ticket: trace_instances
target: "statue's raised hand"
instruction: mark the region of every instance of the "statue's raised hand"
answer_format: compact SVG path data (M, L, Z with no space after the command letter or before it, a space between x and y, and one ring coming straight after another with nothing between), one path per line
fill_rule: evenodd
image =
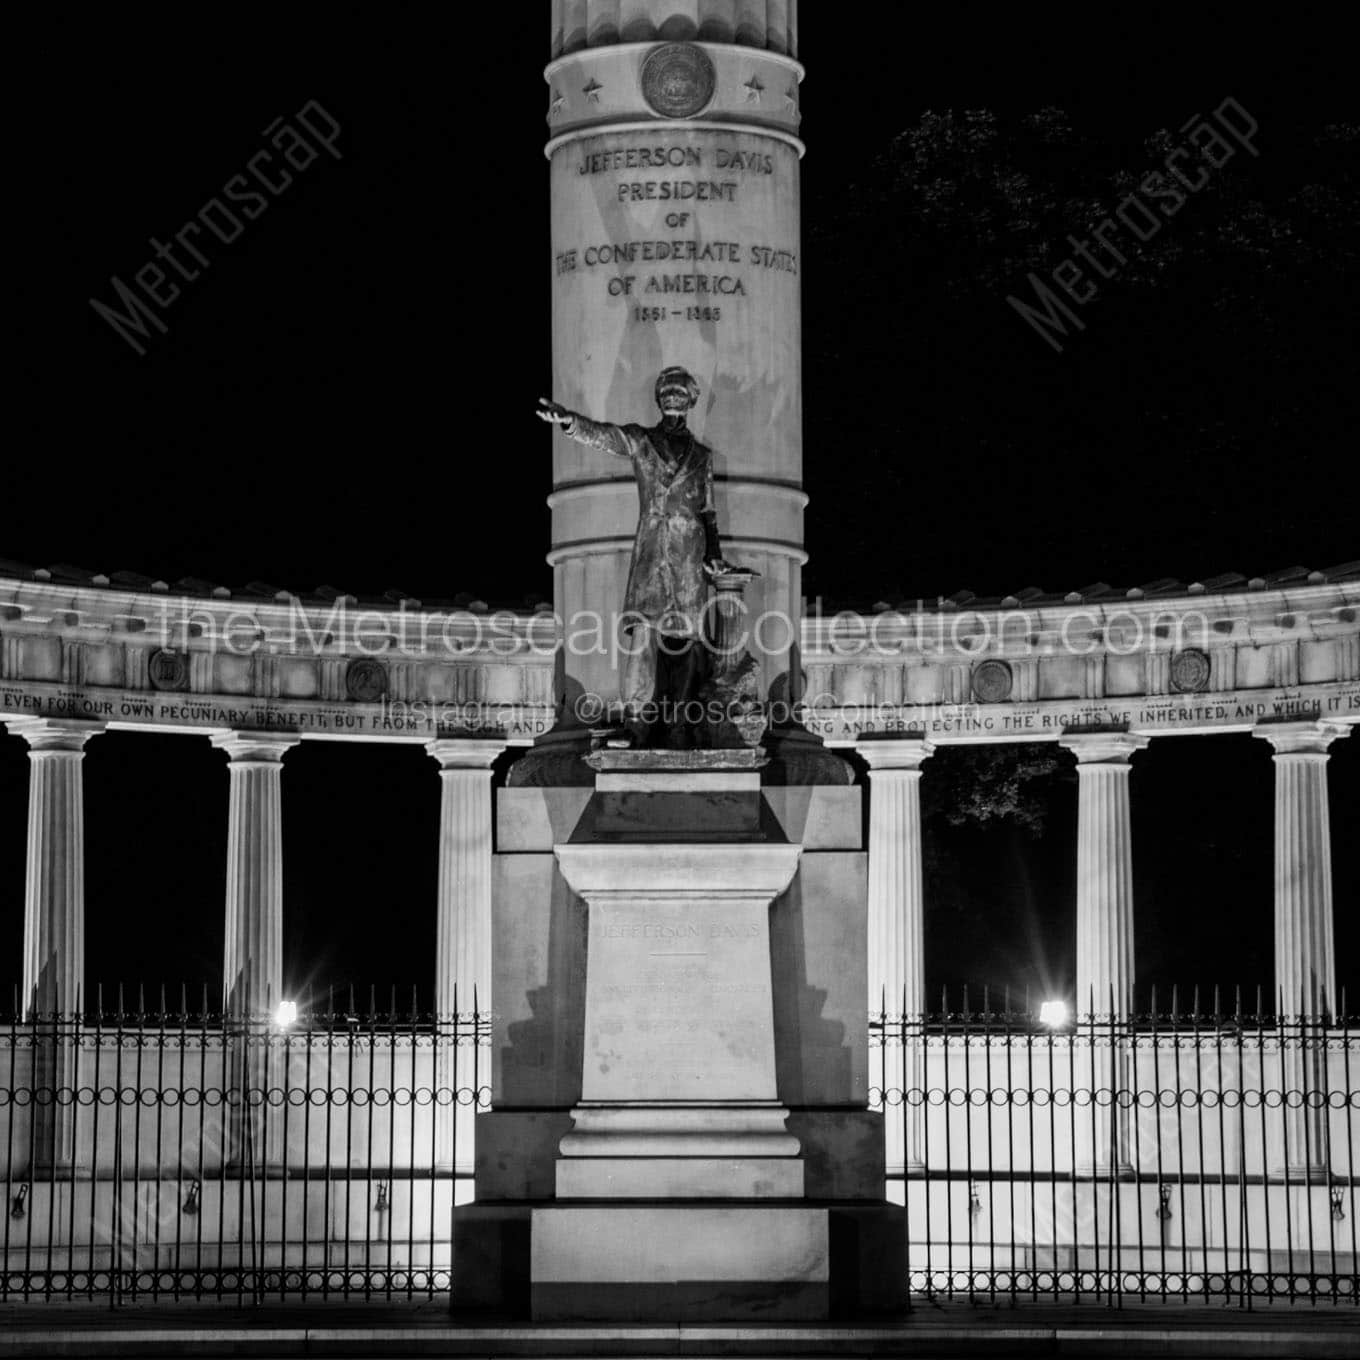
M564 426L570 423L573 418L574 413L567 408L546 398L540 398L536 413L540 419L555 425Z

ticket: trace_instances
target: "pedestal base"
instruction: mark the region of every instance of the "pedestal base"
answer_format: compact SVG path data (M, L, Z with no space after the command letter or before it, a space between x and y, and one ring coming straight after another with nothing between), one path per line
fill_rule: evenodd
M582 1104L573 1111L574 1129L561 1140L561 1156L556 1169L556 1192L558 1199L717 1199L802 1198L805 1187L798 1139L784 1129L789 1112L772 1102L759 1105L638 1104L609 1106Z
M800 1198L804 1192L803 1162L795 1158L654 1157L650 1158L580 1158L559 1160L556 1171L556 1191L559 1199L635 1199L653 1197L672 1199L721 1199Z
M633 1200L607 1204L479 1204L460 1207L454 1214L455 1309L460 1313L491 1312L541 1322L576 1321L724 1322L731 1321L817 1321L875 1315L899 1315L907 1311L906 1211L889 1204L823 1204L773 1201L684 1204Z

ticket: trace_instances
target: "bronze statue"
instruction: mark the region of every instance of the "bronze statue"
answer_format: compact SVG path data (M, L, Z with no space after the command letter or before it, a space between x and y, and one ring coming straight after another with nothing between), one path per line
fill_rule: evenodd
M578 442L632 461L639 494L639 515L624 603L624 626L630 635L621 685L626 729L636 745L645 740L648 723L643 715L659 697L682 706L696 691L709 576L736 570L723 560L717 532L711 450L692 435L685 417L698 400L699 384L684 368L668 367L657 376L654 396L663 416L660 423L650 427L597 422L541 397L537 414ZM657 694L658 650L675 661L676 676L663 697Z

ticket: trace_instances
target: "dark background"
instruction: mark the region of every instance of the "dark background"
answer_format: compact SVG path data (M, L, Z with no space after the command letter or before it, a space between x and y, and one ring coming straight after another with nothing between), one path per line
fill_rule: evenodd
M1341 44L1317 22L1204 11L1201 28L1145 10L1110 28L1073 9L1009 26L988 10L936 22L900 6L844 7L808 0L802 5L806 427L809 593L834 605L1040 585L1049 590L1333 565L1355 556L1354 185L1338 126L1356 123L1354 79ZM0 555L20 561L305 589L324 582L361 594L399 587L428 601L467 592L510 606L548 592L548 437L530 411L550 372L545 112L546 6L525 4L292 20L265 9L166 22L80 16L42 48L63 54L12 168L18 194L16 409L0 475ZM422 752L307 743L289 756L285 785L287 967L291 984L430 985L438 780ZM1015 160L1103 217L1119 175L1157 167L1152 141L1232 94L1259 120L1261 152L1166 227L1146 266L1114 280L1064 354L1053 354L1005 304L1017 258L1060 259L1037 229L997 218L987 196L936 212L904 169L902 135L930 112L992 110L1001 133L979 163L1004 169ZM88 982L219 985L227 794L223 758L200 739L110 733L89 744L87 758ZM1271 764L1266 743L1236 737L1159 739L1134 765L1139 983L1270 984ZM1044 832L930 824L928 980L1047 989L1070 985L1075 782L1066 760L1036 791L1048 801ZM342 160L316 163L234 245L205 244L212 264L163 316L169 329L139 358L88 305L134 273L261 146L265 126L314 98L340 121ZM1341 979L1356 983L1360 742L1337 742L1330 766ZM0 942L16 976L22 917L26 760L19 740L0 737ZM1036 166L1023 115L1060 108L1072 135L1052 164Z

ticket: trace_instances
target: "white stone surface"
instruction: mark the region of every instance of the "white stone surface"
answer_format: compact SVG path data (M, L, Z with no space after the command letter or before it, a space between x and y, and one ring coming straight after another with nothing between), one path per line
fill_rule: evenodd
M1128 1015L1131 1004L1134 972L1132 853L1129 800L1130 757L1147 746L1149 739L1124 733L1092 733L1064 735L1060 744L1074 753L1078 762L1077 965L1077 1014Z
M767 901L717 897L686 902L596 902L591 908L583 1090L585 1100L759 1100L775 1098L774 1036Z
M791 883L802 850L798 845L774 843L623 843L600 840L559 844L555 851L567 885L585 899L589 914L581 1097L573 1129L561 1142L562 1155L571 1158L666 1158L683 1155L722 1161L797 1155L798 1141L783 1130L787 1112L777 1105L769 904ZM677 825L658 825L658 837L683 831L686 797L697 801L692 814L701 819L706 810L701 791L666 804ZM568 1172L558 1188L598 1184L608 1172L599 1168ZM714 1184L697 1171L687 1184L690 1194L714 1194ZM633 777L653 793L657 773L642 772ZM733 1174L715 1172L719 1185Z
M561 1158L556 1167L556 1187L558 1199L715 1199L802 1198L804 1193L804 1164L794 1156L761 1158L745 1155L739 1158L678 1157L616 1158Z
M634 1206L535 1208L532 1218L531 1272L534 1283L686 1283L702 1281L826 1281L829 1277L829 1249L826 1210L807 1207L764 1208L757 1212L740 1207Z
M1274 857L1274 949L1277 1001L1282 1017L1313 1019L1338 1011L1333 916L1330 823L1327 774L1329 744L1350 732L1344 724L1322 721L1299 721L1262 726L1257 733L1273 746L1275 771ZM1325 1178L1332 1158L1325 1112L1288 1100L1282 1161L1291 1176ZM1325 1089L1322 1054L1292 1045L1284 1051L1283 1087L1298 1092Z
M81 764L87 739L105 729L102 723L75 720L9 719L8 729L28 742L30 762L22 987L24 1011L46 1016L71 1013L83 1004L85 919L84 878L84 806Z
M228 754L230 779L223 975L223 1013L241 1018L266 1019L282 997L282 875L281 780L283 755L298 743L296 738L272 734L229 731L215 734L211 743Z
M889 1016L914 1017L924 1012L924 904L920 786L922 764L935 750L931 744L916 737L862 742L855 748L870 766L867 958L867 995L870 1012L883 1011ZM899 1175L923 1166L921 1102L906 1101L899 1112L893 1108L885 1120L885 1159L887 1175ZM921 1047L909 1039L903 1046L905 1089L923 1089Z
M23 1012L40 1026L35 1032L33 1085L50 1092L77 1085L78 1051L68 1039L39 1037L42 1022L70 1016L84 1009L85 912L83 754L87 739L103 730L103 724L85 721L30 719L9 722L10 730L28 743L30 767L22 978ZM41 1101L34 1104L31 1131L33 1159L40 1166L69 1166L78 1155L72 1105Z
M758 771L712 770L696 770L691 772L666 772L629 774L602 772L596 777L596 790L602 793L618 792L637 793L664 792L668 793L719 792L758 793L760 788L760 776Z
M553 272L553 399L596 419L650 425L659 418L651 393L655 374L668 365L682 365L698 379L701 401L688 420L696 436L713 449L719 531L726 559L760 573L745 596L749 625L770 610L780 619L749 649L761 664L762 692L787 672L801 612L803 543L800 244L800 144L796 137L800 67L778 54L719 44L705 48L718 71L714 100L703 118L658 122L641 98L638 49L628 46L591 47L548 68ZM553 441L552 554L555 608L565 621L590 613L612 621L620 613L638 510L628 465L555 434ZM565 657L568 688L611 697L618 688L613 656L604 650ZM769 97L750 101L745 84L757 71Z
M223 1015L229 1020L258 1026L269 1021L282 996L282 847L281 792L282 760L298 739L277 734L230 731L214 734L211 742L229 757L229 806L223 972ZM283 1155L279 1121L268 1122L263 1102L249 1094L279 1085L278 1054L259 1040L259 1028L249 1028L230 1036L226 1085L233 1098L225 1131L229 1160L243 1166L276 1165Z
M498 740L447 739L430 742L425 749L440 765L441 797L439 833L435 973L435 1012L449 1019L456 1013L490 1013L492 1006L492 936L491 895L493 838L491 795L492 764L507 748ZM474 1123L477 1103L455 1100L439 1107L437 1163L470 1175L475 1165ZM460 1045L452 1056L445 1052L437 1081L440 1087L471 1091L489 1082L488 1064L478 1044Z
M1076 940L1078 1033L1082 1016L1126 1017L1131 1013L1134 977L1133 892L1129 795L1130 757L1147 746L1149 739L1115 731L1065 735L1061 744L1075 754L1078 764L1077 906ZM1117 1041L1111 1045L1090 1044L1080 1062L1096 1095L1090 1119L1076 1121L1076 1162L1079 1170L1122 1172L1132 1167L1130 1114L1107 1093L1103 1104L1099 1093L1129 1089L1132 1056L1127 1043Z
M1327 782L1328 747L1350 730L1345 724L1322 721L1303 721L1264 725L1256 732L1273 746L1275 771L1274 871L1275 981L1284 1015L1317 1016L1337 1010L1332 891L1330 821Z

